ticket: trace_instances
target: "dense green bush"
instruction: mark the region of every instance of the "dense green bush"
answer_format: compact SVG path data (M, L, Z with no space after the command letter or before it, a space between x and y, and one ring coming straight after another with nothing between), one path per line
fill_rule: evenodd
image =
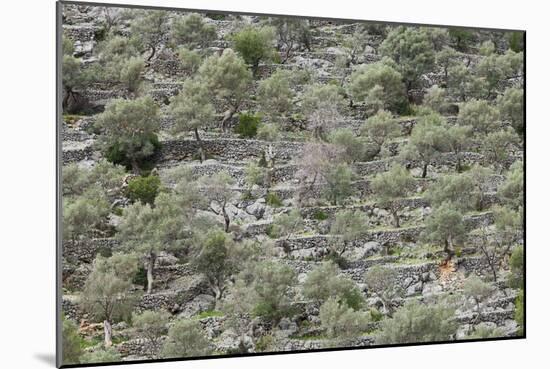
M258 115L249 113L243 113L239 115L239 123L235 126L234 131L239 134L241 138L252 138L256 136L258 129L260 125L260 118Z
M128 182L127 195L130 200L134 201L140 201L145 204L153 204L155 199L158 194L160 190L161 184L160 177L153 175L147 176L142 176L134 178Z
M278 195L272 192L271 192L266 195L266 203L271 206L274 207L279 207L283 205L282 201L281 200L278 196Z

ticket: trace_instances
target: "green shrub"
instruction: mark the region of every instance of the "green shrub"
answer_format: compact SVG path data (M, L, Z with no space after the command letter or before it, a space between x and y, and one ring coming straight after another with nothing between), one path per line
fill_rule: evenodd
M515 304L515 320L519 327L518 330L518 334L523 335L524 329L524 292L525 291L521 290L516 299Z
M281 200L275 193L271 193L271 192L267 194L266 199L266 203L271 206L274 207L279 207L283 205Z
M128 185L127 194L128 198L133 201L140 201L145 204L153 204L155 199L159 192L160 188L161 182L159 177L154 175L150 175L145 177L143 176L137 177L129 181Z
M235 132L240 135L241 138L251 138L256 136L258 128L260 124L260 118L258 115L249 113L243 113L239 115L239 122L235 128Z
M316 210L313 214L313 218L316 220L321 221L328 219L328 216L324 211L320 210Z
M115 164L124 165L128 170L132 170L132 161L127 155L125 151L118 142L116 142L110 146L106 149L105 156L107 160ZM141 158L136 161L141 169L146 171L152 169L153 165L153 160L154 154L144 158ZM152 145L154 153L160 149L161 145L158 139L157 135L153 134L147 139L148 143Z

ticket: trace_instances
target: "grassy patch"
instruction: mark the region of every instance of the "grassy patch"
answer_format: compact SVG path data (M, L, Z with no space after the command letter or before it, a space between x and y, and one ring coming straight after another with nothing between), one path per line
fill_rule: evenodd
M197 316L198 319L202 319L212 317L220 317L225 315L222 312L214 310L209 310L211 311L206 311L202 312L199 314Z

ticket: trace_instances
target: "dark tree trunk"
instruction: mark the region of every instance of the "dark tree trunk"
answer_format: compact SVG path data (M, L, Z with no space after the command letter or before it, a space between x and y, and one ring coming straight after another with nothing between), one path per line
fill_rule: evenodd
M112 346L112 330L111 323L108 321L110 320L104 320L104 343L105 347L109 347Z
M200 161L201 163L206 160L203 144L203 143L199 135L198 129L196 127L194 130L195 137L198 144L199 148Z
M150 252L148 256L147 267L147 294L151 294L153 288L154 278L153 271L156 258L156 256L154 252Z
M139 165L136 159L134 157L131 161L132 171L135 175L140 175L140 170Z
M394 225L396 228L400 228L400 221L399 216L397 211L392 211L393 221L394 219Z
M224 230L226 233L230 233L229 232L230 219L226 211L226 204L224 203L222 207L222 214L223 212L224 221L225 225Z
M422 178L426 178L427 174L428 163L427 162L423 164L422 177Z

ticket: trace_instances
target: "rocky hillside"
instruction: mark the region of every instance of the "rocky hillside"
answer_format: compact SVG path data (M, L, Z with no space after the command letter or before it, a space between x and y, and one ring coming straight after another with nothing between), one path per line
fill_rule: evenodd
M517 336L523 336L523 124L523 37L522 33L438 28L420 28L331 20L308 20L163 11L137 11L89 6L63 5L63 121L61 129L63 192L63 326L65 363L110 362L153 358L201 356Z

